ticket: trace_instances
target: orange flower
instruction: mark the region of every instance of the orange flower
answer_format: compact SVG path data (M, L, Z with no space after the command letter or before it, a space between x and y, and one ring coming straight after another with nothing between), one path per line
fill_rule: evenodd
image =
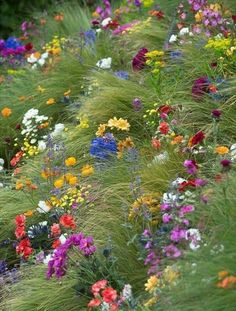
M56 14L58 15L54 16L54 20L58 22L59 22L63 21L64 17L64 14L63 13L59 13L61 14Z
M229 276L229 272L227 271L221 271L219 272L218 273L218 277L221 279L227 276L228 274Z
M219 146L215 148L215 152L220 155L223 155L229 153L229 148L225 146Z
M225 278L220 282L218 282L217 287L227 289L225 288L229 288L236 284L236 277L234 276L229 276Z
M4 118L8 118L12 113L12 110L10 108L6 107L2 109L1 113Z
M157 138L153 138L151 144L152 142L152 147L156 149L160 148L161 147L161 143Z
M18 180L16 183L15 188L16 190L20 190L23 189L24 186L22 182Z
M46 105L51 105L56 103L54 102L56 102L54 98L49 98L46 103L48 104Z
M64 96L69 96L71 92L70 88L68 91L64 92Z
M64 179L62 178L55 180L54 185L55 188L59 188L63 187L64 183Z
M28 210L28 211L24 213L24 216L29 217L33 216L33 211L32 210Z
M172 146L173 145L177 144L182 143L183 139L183 136L179 135L175 137L171 142Z

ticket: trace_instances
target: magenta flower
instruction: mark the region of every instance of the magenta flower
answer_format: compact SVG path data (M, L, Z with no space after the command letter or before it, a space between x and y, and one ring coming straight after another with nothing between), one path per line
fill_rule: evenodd
M213 118L218 119L219 119L222 113L221 110L217 109L213 109L215 110L212 110L211 114Z
M220 164L221 164L223 168L227 168L230 167L230 166L232 162L231 161L227 159L222 159L224 160L221 160Z
M193 205L186 205L182 207L181 208L179 213L179 217L184 217L184 215L190 213L194 211L195 209Z
M173 218L172 215L165 213L162 217L163 224L164 223L170 223L168 222L172 221Z
M178 227L176 227L171 231L170 235L170 239L175 242L179 242L180 240L184 239L186 234L186 230Z
M173 258L177 258L181 256L181 251L173 244L171 244L165 247L164 248L164 252L166 256L175 259Z
M188 168L187 169L187 171L188 173L194 175L192 174L196 174L198 167L197 162L196 164L195 160L185 160L184 163L184 167Z
M197 11L204 7L207 3L207 0L188 0L188 3L191 5L192 9L192 10Z
M132 61L132 66L134 71L138 71L142 70L145 66L146 62L146 58L145 54L149 51L145 48L141 48L138 52L134 57Z
M209 81L207 77L203 76L195 80L193 84L192 91L192 95L194 98L195 99L201 99L203 95L209 92Z

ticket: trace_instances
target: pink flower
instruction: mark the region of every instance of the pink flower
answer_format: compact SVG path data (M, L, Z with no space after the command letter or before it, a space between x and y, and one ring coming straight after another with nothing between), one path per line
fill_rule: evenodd
M184 165L187 169L187 172L190 174L196 174L198 167L197 162L196 164L195 160L185 160Z
M181 256L181 251L173 244L171 244L165 247L164 248L164 253L165 253L167 257L173 258L177 258Z
M100 280L93 284L91 290L93 294L95 297L99 294L100 290L105 288L108 282L107 280Z
M132 66L134 71L138 71L142 70L145 66L146 62L146 58L145 54L149 51L145 48L141 48L138 52L134 57L132 61Z
M165 213L162 217L163 224L164 223L168 223L173 220L171 219L173 218L172 215Z

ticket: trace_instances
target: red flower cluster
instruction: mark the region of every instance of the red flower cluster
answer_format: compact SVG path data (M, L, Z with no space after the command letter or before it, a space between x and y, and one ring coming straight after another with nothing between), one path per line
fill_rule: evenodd
M33 250L31 247L30 241L29 238L24 238L26 239L22 239L16 247L16 250L17 254L22 254L25 259L29 259L27 258L32 254Z
M23 156L23 151L20 151L16 153L15 156L11 159L10 163L12 167L15 167L21 159Z
M76 226L73 216L72 216L68 214L65 214L61 216L59 221L61 225L65 227L65 228L69 228L74 229L76 228Z
M26 233L25 232L25 222L26 218L22 213L21 215L17 215L15 218L15 222L16 226L15 233L17 239L23 238L24 237Z
M169 132L170 128L168 123L166 122L161 122L159 126L159 131L163 134L165 135Z
M92 286L91 290L95 298L94 298L89 302L88 306L89 310L96 308L102 304L102 302L105 302L109 304L110 305L109 308L110 311L114 311L118 309L118 305L116 302L116 301L118 297L117 291L111 287L107 287L108 281L106 280L101 280L92 285Z
M204 140L205 136L205 134L201 131L197 132L194 136L192 136L189 141L189 146L192 147L200 143Z

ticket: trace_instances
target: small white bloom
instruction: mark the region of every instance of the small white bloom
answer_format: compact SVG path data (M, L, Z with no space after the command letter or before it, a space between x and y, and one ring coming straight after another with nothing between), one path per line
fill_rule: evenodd
M43 140L39 140L41 141L38 141L38 149L41 153L42 152L46 149L46 144Z
M45 203L47 202L43 201L39 201L37 211L40 213L46 213L50 211L50 206Z
M190 228L192 229L187 230L185 235L185 239L189 241L190 241L189 247L193 250L197 250L200 246L201 236L199 230L194 228Z
M230 154L232 162L234 160L236 160L236 143L232 145L231 144L230 150Z
M180 30L179 35L181 36L185 36L183 35L189 34L189 28L188 27L184 27Z
M175 187L177 187L182 183L186 181L187 180L180 177L177 178L177 179L172 182L172 186Z
M2 158L0 158L0 166L3 166L4 164L4 159Z
M45 59L48 58L48 54L49 56L48 52L46 52L41 55L41 59Z
M37 58L33 55L35 54L31 54L27 59L27 60L29 63L33 63L37 62Z
M126 300L130 301L132 298L132 288L130 284L125 284L123 289L122 291L122 295Z
M172 203L176 201L178 197L176 197L178 196L174 194L169 192L170 193L164 193L162 199L163 203Z
M38 60L38 64L41 66L43 66L45 63L45 59L41 58Z
M96 66L102 69L109 69L111 68L112 58L110 57L106 58L104 58L100 60L96 63Z
M108 17L104 19L101 23L102 26L105 27L113 20L109 17Z
M34 138L30 140L30 144L35 144L37 140Z
M59 238L59 239L62 245L63 244L66 242L66 238L65 235L62 234Z
M64 124L60 123L58 123L57 125L56 123L54 130L51 134L51 135L55 137L56 136L57 136L63 132L65 128Z
M48 255L47 255L43 261L44 264L47 265L48 265L48 262L52 259L52 255L50 254Z
M172 43L177 41L177 35L172 34L169 40L169 43Z

